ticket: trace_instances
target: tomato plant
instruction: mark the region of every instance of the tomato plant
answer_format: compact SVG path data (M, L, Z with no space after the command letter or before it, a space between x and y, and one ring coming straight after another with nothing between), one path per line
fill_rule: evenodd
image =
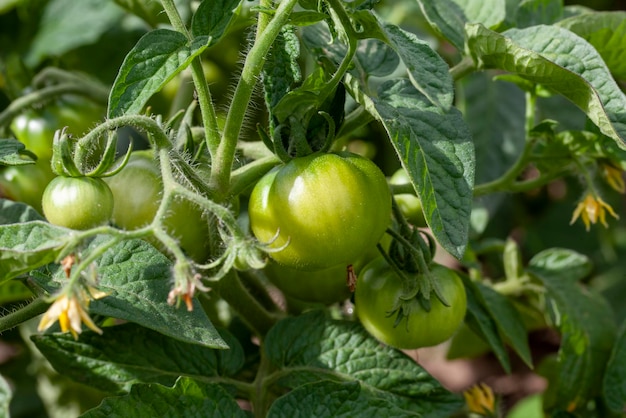
M270 253L271 257L280 263L293 268L315 270L351 264L379 241L390 221L390 193L382 172L370 161L353 153L313 155L294 159L270 172L259 181L252 192L248 208L251 228L257 238L278 251Z
M430 311L426 310L416 298L411 300L408 314L396 324L396 315L392 315L392 310L402 293L402 281L381 256L364 267L358 278L355 293L355 301L357 316L367 331L384 343L397 348L412 349L440 344L453 336L464 320L467 304L465 289L461 280L455 272L445 267L438 265L431 266L430 273L436 276L441 286L442 295L450 306L445 306L432 292L430 298Z
M74 229L87 229L108 223L111 218L113 210L113 195L107 184L101 178L81 177L68 177L58 176L51 181L44 191L42 198L42 209L47 220L53 224Z
M624 195L626 191L626 46L624 1L498 0L226 0L38 1L0 1L0 308L0 357L0 416L125 416L219 416L266 418L301 416L513 418L512 406L532 392L539 415L573 418L622 418L626 409L626 308ZM28 165L25 147L40 158ZM60 376L50 380L48 361Z

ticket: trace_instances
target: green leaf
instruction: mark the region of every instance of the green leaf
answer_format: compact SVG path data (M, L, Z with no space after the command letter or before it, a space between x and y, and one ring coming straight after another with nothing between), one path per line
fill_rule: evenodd
M614 11L612 12L599 12L589 13L572 17L564 20L557 23L557 25L567 29L586 40L598 51L613 75L618 79L622 80L626 79L626 41L626 12L622 11Z
M135 383L157 383L169 386L173 385L177 377L183 375L201 380L221 376L232 376L240 370L244 361L243 349L235 337L225 331L220 331L221 336L229 343L230 350L217 350L176 340L132 323L105 328L102 336L92 332L83 332L78 341L67 333L59 333L43 335L35 335L31 337L37 347L57 371L81 383L112 393L127 393Z
M0 165L20 165L33 164L35 160L24 159L21 155L25 149L24 144L19 141L15 139L0 139Z
M237 15L241 0L203 0L194 14L192 20L191 29L193 37L202 37L209 36L211 45L216 43L224 34L233 20Z
M532 368L533 364L526 330L522 319L519 313L506 297L502 295L490 287L477 283L476 286L482 298L482 304L488 311L495 322L498 329L499 333L507 343L509 343L525 364Z
M181 33L166 29L158 29L147 33L142 37L124 59L110 93L108 114L110 118L127 114L139 114L151 96L158 91L178 73L189 65L192 59L204 51L209 44L210 38L204 37L196 38L192 43Z
M24 223L0 225L0 284L8 280L54 261L60 253L67 241L69 230L41 221L33 221Z
M618 334L617 340L611 354L603 381L603 392L606 404L613 412L618 413L623 412L626 405L626 322L623 322Z
M491 31L480 25L467 25L468 46L479 67L500 69L518 74L522 77L565 96L585 112L604 134L612 138L621 148L625 148L626 134L626 98L614 80L599 54L589 43L568 30L554 26L538 26L521 30L511 29L501 34Z
M470 329L484 340L488 344L503 368L505 372L510 373L511 371L509 356L502 338L498 329L498 325L487 307L481 293L476 284L463 275L461 275L466 290L467 298L467 312L465 320Z
M192 312L167 304L167 297L172 285L171 262L155 248L141 240L126 240L111 247L96 261L98 278L98 288L110 295L94 301L89 306L89 312L133 322L181 341L198 344L212 348L227 348L226 344L221 338L204 312L199 302L194 299ZM51 266L49 270L37 276L36 280L38 284L52 292L66 282L65 273L57 266ZM93 240L83 253L87 254L101 245L105 245L110 238L104 235Z
M380 86L380 97L374 100L360 91L360 86L355 86L356 80L351 80L350 85L351 93L359 103L365 106L366 110L383 124L404 168L407 172L421 201L426 220L438 242L451 254L460 259L464 253L468 238L469 222L472 205L474 178L474 149L470 132L460 113L455 107L446 112L435 106L407 80L391 80Z
M136 418L154 417L185 418L205 417L218 418L246 418L246 414L239 407L235 399L220 385L196 381L186 377L181 377L173 388L168 387L157 384L142 384L134 385L128 395L117 397L105 398L99 406L83 414L80 418L108 418L113 417Z
M615 339L616 329L611 310L607 302L599 296L589 292L567 276L568 267L554 261L553 250L549 249L534 256L529 263L527 271L544 285L548 304L552 309L551 316L563 335L557 361L557 374L549 389L550 396L546 396L546 409L572 410L571 406L584 408L588 401L600 395L603 375ZM581 271L576 262L570 270L576 274Z
M548 271L551 279L563 282L576 282L588 276L591 272L593 267L590 259L585 255L569 249L561 248L552 248L534 256L532 265L534 270Z
M421 414L424 418L447 417L460 406L459 398L445 389L413 360L398 350L383 346L366 332L358 323L330 319L321 311L313 311L297 317L286 318L275 325L266 336L264 348L268 358L274 366L282 368L286 376L278 383L293 389L305 384L322 380L331 380L339 382L356 382L360 384L362 396L367 396L368 402L385 401L395 405L406 414L415 413ZM321 388L322 393L327 391Z
M47 3L38 30L25 61L32 67L38 65L44 58L59 56L80 46L93 44L108 30L119 23L125 12L113 2L97 0L82 0L78 2L71 0L53 0Z
M402 29L397 26L381 22L382 28L391 46L401 58L407 68L410 79L414 86L434 104L447 111L452 105L454 94L453 82L447 64L430 46L427 42L421 40L415 35Z
M418 413L409 412L398 407L391 402L374 397L365 390L363 390L358 382L344 382L320 381L301 386L276 400L268 412L267 418L303 418L307 417L326 418L350 418L358 416L363 417L374 417L379 416L388 418L421 417Z
M273 44L265 61L262 76L265 95L265 101L271 113L274 108L287 93L292 90L295 85L301 81L302 77L298 61L300 53L299 39L296 37L294 26L285 26Z
M149 0L114 0L114 2L127 11L139 17L148 23L150 26L155 27L161 23L167 23L169 22L160 2Z
M11 388L8 383L2 375L0 375L0 416L10 417L10 405L12 397L12 392Z
M0 225L4 225L18 223L22 223L32 221L44 221L45 219L33 208L23 203L0 198Z
M464 51L465 37L464 26L468 23L480 23L490 28L495 28L503 22L506 16L506 0L418 0L422 11L431 26L460 51Z
M0 285L0 304L4 305L8 303L23 301L28 299L32 299L33 293L27 286L20 281L16 280L11 280Z
M559 20L563 15L563 4L562 0L524 0L518 7L517 12L515 16L518 28L524 28L544 24L552 24Z

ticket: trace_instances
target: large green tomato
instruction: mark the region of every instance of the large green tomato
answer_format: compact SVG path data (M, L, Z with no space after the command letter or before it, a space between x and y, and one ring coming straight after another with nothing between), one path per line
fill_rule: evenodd
M60 176L53 179L48 185L44 191L42 199L43 214L50 223L68 228L81 230L88 229L108 223L113 211L113 196L107 184L101 178L81 177L66 177Z
M436 345L445 341L452 337L463 322L467 306L467 300L464 286L461 280L453 270L439 265L432 265L429 271L439 279L443 295L450 307L443 305L435 295L431 293L431 309L427 312L416 298L412 301L409 315L394 327L395 315L387 316L402 292L402 283L400 278L381 256L369 264L363 269L358 277L355 294L355 306L357 315L366 330L380 341L390 346L401 349L412 349Z
M378 242L389 224L391 209L391 196L385 177L376 165L369 160L351 153L317 154L295 159L270 171L256 185L251 194L248 208L251 228L257 239L276 251L268 253L272 258L283 265L301 270L320 270L351 264Z
M427 227L420 199L415 194L399 194L394 196L395 199L401 211L408 221L412 224L419 227ZM404 169L400 168L390 177L390 184L397 185L409 184L410 180L408 175Z
M41 213L43 208L41 206L43 193L47 185L55 176L51 169L49 161L39 160L33 164L3 167L0 173L0 196L16 201L22 202L31 206Z
M271 261L267 265L263 270L267 278L286 295L301 301L316 303L330 304L348 299L350 296L350 292L347 282L347 266L340 265L329 269L314 271L303 271L290 268Z
M152 151L134 151L127 164L119 173L106 179L113 193L114 199L114 206L112 219L114 224L123 229L131 230L140 228L151 223L159 207L162 193L162 184L159 170L153 157ZM182 249L192 258L199 262L206 262L210 255L210 232L209 223L199 208L191 202L184 200L176 200L172 205L163 222L168 232L178 240Z

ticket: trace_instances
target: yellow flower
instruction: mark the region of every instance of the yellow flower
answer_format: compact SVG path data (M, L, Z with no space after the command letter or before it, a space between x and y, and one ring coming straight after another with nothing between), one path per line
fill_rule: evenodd
M470 412L487 416L493 416L495 409L495 397L492 390L488 385L481 383L482 384L474 385L463 393L466 403Z
M619 216L614 211L612 207L605 202L599 197L594 196L592 193L588 193L582 201L578 203L571 220L570 225L574 223L579 217L581 217L586 227L587 232L590 228L590 224L595 224L599 220L605 227L609 227L606 221L606 210L615 218L619 220Z
M610 164L601 164L602 174L608 184L615 190L620 193L626 192L626 187L622 173L622 170Z
M38 326L38 331L44 331L54 324L58 320L62 332L71 332L74 339L78 339L78 334L82 333L82 323L98 334L102 334L102 330L97 327L86 311L88 309L89 299L84 295L80 296L72 294L60 294L44 314Z

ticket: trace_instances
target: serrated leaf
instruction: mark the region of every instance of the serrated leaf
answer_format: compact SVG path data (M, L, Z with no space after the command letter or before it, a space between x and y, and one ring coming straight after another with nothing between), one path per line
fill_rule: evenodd
M552 24L559 20L563 15L563 4L562 0L524 0L519 4L515 18L517 23L516 27L523 28L543 24Z
M197 381L186 377L180 377L173 388L168 387L157 384L142 384L134 385L128 395L117 397L105 398L99 406L84 413L80 418L106 418L115 417L134 418L157 417L182 418L199 418L203 417L222 418L246 418L246 414L239 407L234 397L219 385Z
M69 230L41 221L34 221L25 223L0 225L0 284L8 280L54 261L67 241Z
M455 107L446 112L435 106L407 80L391 80L385 83L379 88L380 98L373 99L362 93L359 87L353 79L350 83L351 93L359 103L365 106L366 110L382 123L386 130L404 168L407 172L422 204L426 220L438 242L451 254L461 260L468 240L469 221L472 207L474 177L474 149L470 132L460 113Z
M515 351L526 365L532 368L533 364L526 330L522 319L520 315L513 305L503 296L490 287L477 283L477 287L483 300L483 306L488 310L495 322L499 332L503 338Z
M0 198L0 225L4 225L18 223L22 223L32 221L44 221L44 218L33 208L23 203Z
M0 139L0 165L20 165L33 164L35 160L24 159L21 155L25 149L24 144L19 141L15 139Z
M483 25L466 25L469 49L477 63L483 68L495 68L515 73L533 82L563 95L583 110L605 135L609 136L622 148L626 148L626 97L614 80L599 54L589 43L568 30L554 26L537 26L525 29L511 29L501 34L488 30Z
M193 300L193 308L192 312L167 304L167 297L172 285L171 262L167 258L152 246L141 240L126 240L111 247L96 261L98 278L98 288L110 295L94 301L89 306L89 312L133 322L181 341L198 344L212 348L228 348L225 343L218 334L197 300ZM37 284L52 292L66 282L65 273L57 266L36 276ZM89 247L82 252L86 254L111 239L105 236L99 236L90 243Z
M77 381L110 393L127 393L135 383L157 383L169 386L173 385L177 377L183 375L204 380L220 376L232 376L240 370L244 362L243 349L235 337L223 330L219 333L229 345L230 350L218 350L179 341L135 324L128 324L105 328L102 336L92 332L84 332L78 341L66 333L59 333L43 335L35 335L31 337L37 347L57 371Z
M607 302L599 296L589 292L567 277L557 264L546 262L552 255L552 250L546 250L534 256L529 262L527 271L544 285L548 302L552 309L552 317L562 334L562 340L557 360L557 374L549 390L554 393L553 404L546 405L546 409L559 409L571 411L575 408L583 408L588 401L600 395L603 374L615 339L616 329L611 310Z
M398 54L406 66L410 79L414 86L434 104L447 110L452 106L454 95L453 81L447 64L430 46L427 42L421 40L415 35L402 29L397 26L381 22L381 26L391 46Z
M511 373L510 359L503 340L498 330L498 326L495 320L486 306L483 298L476 284L464 276L461 276L466 290L467 298L467 311L465 321L471 330L483 339L489 346L500 363L505 372Z
M108 117L110 118L127 114L139 114L151 96L158 91L178 73L188 66L192 59L204 51L207 47L211 39L207 37L196 38L190 43L182 33L166 29L156 29L144 35L127 55L123 62L110 92L109 101Z
M503 22L506 16L506 0L418 0L422 11L431 26L455 46L458 50L464 51L465 37L464 27L466 23L481 23L488 27L493 28Z
M365 78L372 76L383 77L389 75L396 70L400 62L398 55L384 41L377 39L369 38L367 39L360 39L357 44L357 50L353 59L358 63L351 71L359 77ZM327 26L322 24L318 24L304 28L302 38L304 45L311 51L316 54L328 56L333 62L338 64L347 53L347 47L337 40L333 40Z
M222 37L237 14L241 0L203 0L194 14L192 19L191 30L194 37L210 37L212 45Z
M622 80L626 79L626 41L626 12L622 11L613 11L611 12L601 12L587 13L583 15L578 15L558 22L557 25L567 29L588 41L600 54L613 75L618 79Z
M59 56L77 47L94 43L107 31L119 22L125 12L113 2L97 0L82 0L78 2L71 0L53 0L47 3L39 25L39 29L33 41L26 57L26 61L30 66L34 67L47 57Z
M365 417L383 416L387 418L422 417L417 413L409 412L398 407L392 403L375 397L363 390L358 382L344 382L320 381L301 386L276 400L268 412L267 418L305 418L309 417L324 418L350 418L358 416Z
M284 369L285 377L279 383L290 388L324 379L344 382L357 381L369 397L388 401L407 413L420 413L424 418L447 417L459 407L459 398L445 389L413 360L398 350L383 346L366 332L358 323L330 319L321 311L314 311L297 317L284 319L275 325L266 336L264 348L269 360L276 366Z
M623 322L617 337L616 342L609 359L603 381L603 393L606 404L613 412L618 413L623 412L626 405L626 322Z

